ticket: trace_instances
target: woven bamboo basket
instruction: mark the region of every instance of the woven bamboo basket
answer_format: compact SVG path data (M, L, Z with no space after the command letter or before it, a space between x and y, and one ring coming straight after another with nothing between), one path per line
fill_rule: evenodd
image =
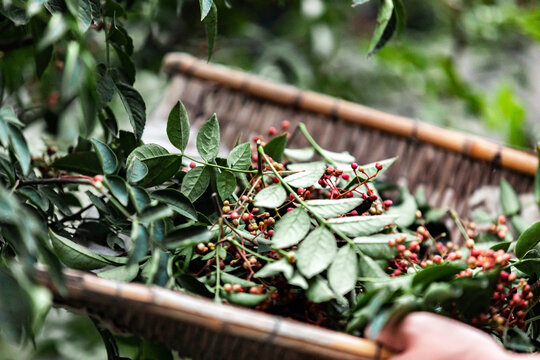
M498 184L502 176L520 193L531 192L538 161L534 154L511 149L481 138L441 128L323 95L269 82L248 74L208 63L186 54L174 53L165 57L164 68L171 81L162 103L154 113L148 126L165 128L167 113L180 98L190 114L192 125L199 126L215 112L220 120L222 142L231 149L240 132L246 138L263 133L283 120L290 120L291 128L303 121L320 146L335 151L349 150L362 164L398 155L399 159L386 173L391 180L405 179L412 191L422 185L432 205L454 208L460 215L467 216L469 198L481 187ZM218 304L178 292L136 284L126 284L99 278L91 274L74 271L66 272L68 294L63 297L57 293L45 270L38 270L38 281L54 291L56 304L93 315L111 328L155 340L194 360L203 359L385 359L390 355L371 341L302 323L232 306ZM296 147L309 145L299 136L293 141Z

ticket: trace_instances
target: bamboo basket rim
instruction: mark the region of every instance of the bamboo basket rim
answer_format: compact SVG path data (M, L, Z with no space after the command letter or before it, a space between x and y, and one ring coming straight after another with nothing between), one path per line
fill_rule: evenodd
M165 73L172 75L179 73L215 83L272 102L343 120L343 121L379 130L399 136L408 138L479 160L484 161L531 176L536 174L539 161L535 154L505 146L482 137L440 127L405 117L388 113L351 102L311 91L300 89L290 85L276 83L242 71L232 69L224 66L206 62L186 53L167 53L164 59L163 66Z
M45 267L39 265L36 269L36 279L39 284L50 289L56 300L68 299L86 301L90 298L96 302L107 303L111 299L121 299L133 307L153 315L162 316L193 325L201 326L219 334L236 336L251 340L274 344L281 347L292 349L302 348L309 355L331 355L335 358L352 359L388 359L391 353L373 341L359 337L250 309L227 304L220 304L207 299L157 286L123 282L101 278L92 273L69 269L64 270L65 283L67 294L62 296L58 291Z

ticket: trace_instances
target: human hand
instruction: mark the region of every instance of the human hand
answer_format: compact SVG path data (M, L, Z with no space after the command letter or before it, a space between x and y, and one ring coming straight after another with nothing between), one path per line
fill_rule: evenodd
M388 360L477 360L486 359L509 360L522 359L539 360L540 357L533 355L520 355L509 353L489 335L477 329L452 319L426 312L409 313L399 324L385 327L376 338L382 345L396 353ZM369 328L366 333L369 337Z

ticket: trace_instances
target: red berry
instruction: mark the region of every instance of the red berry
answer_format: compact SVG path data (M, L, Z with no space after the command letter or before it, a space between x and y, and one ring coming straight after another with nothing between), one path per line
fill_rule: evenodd
M393 204L392 200L388 199L383 202L383 206L389 208L387 207L391 207Z
M268 130L268 135L270 136L274 136L277 132L276 128L274 127L270 127Z
M342 178L345 180L349 180L350 177L349 174L346 173L342 175Z
M358 166L358 164L354 162L355 163L351 163L351 167L354 171Z
M400 243L397 247L398 252L404 252L406 249L405 245L401 244Z
M104 179L103 176L99 175L95 175L97 176L94 176L93 180L96 182L103 182Z
M281 129L285 131L289 129L290 125L290 122L286 120L285 120L281 122Z
M190 168L195 168L197 166L195 162L192 162L189 164Z
M349 213L353 216L357 216L358 214L359 213L355 210L353 210Z
M383 169L383 165L381 163L377 162L375 165L376 169L380 171L381 170Z
M504 215L500 215L497 220L498 223L501 224L505 224L506 222L506 217Z
M440 255L437 255L433 256L433 263L438 264L440 264L442 261L442 257Z

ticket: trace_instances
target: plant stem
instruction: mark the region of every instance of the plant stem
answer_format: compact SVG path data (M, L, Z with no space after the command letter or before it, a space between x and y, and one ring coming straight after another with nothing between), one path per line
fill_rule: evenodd
M470 240L470 239L459 218L458 215L455 210L451 209L450 212L450 214L452 218L456 224L460 232L466 240Z
M220 281L220 276L221 278L220 270L221 272L220 263L219 252L217 248L215 253L216 269L216 279L215 292L214 301L219 303L220 301L221 303L220 292L220 286L221 288ZM223 222L222 218L217 219L221 230L223 227ZM216 246L221 246L221 237L222 231L219 232L218 245Z
M37 185L58 184L62 185L69 184L73 184L92 185L91 181L87 179L77 178L51 178L47 179L41 179L23 180L19 180L17 187L18 188L28 185Z
M353 240L348 237L340 231L334 228L328 221L318 214L303 200L299 197L296 193L283 179L279 173L275 170L273 166L270 167L274 174L279 180L281 185L291 194L292 194L296 201L310 213L311 213L316 220L323 226L327 227L330 231L339 236L343 239L357 252L359 256L363 257L364 253L359 249L358 249ZM258 149L259 154L263 157L268 164L270 163L264 152L263 146L259 146Z
M233 239L229 240L228 240L236 246L257 257L268 262L274 262L275 260L262 255L257 253L246 247L242 245L237 241Z
M185 154L182 154L182 156L188 159L193 161L204 165L234 172L245 173L249 173L253 174L258 172L255 170L244 170L231 168L222 166L215 164L209 163L196 159Z
M333 160L329 158L324 154L324 150L319 146L311 136L307 130L305 124L301 123L298 126L298 127L304 136L308 141L317 153L318 154L328 163L334 167L337 167L337 165Z

